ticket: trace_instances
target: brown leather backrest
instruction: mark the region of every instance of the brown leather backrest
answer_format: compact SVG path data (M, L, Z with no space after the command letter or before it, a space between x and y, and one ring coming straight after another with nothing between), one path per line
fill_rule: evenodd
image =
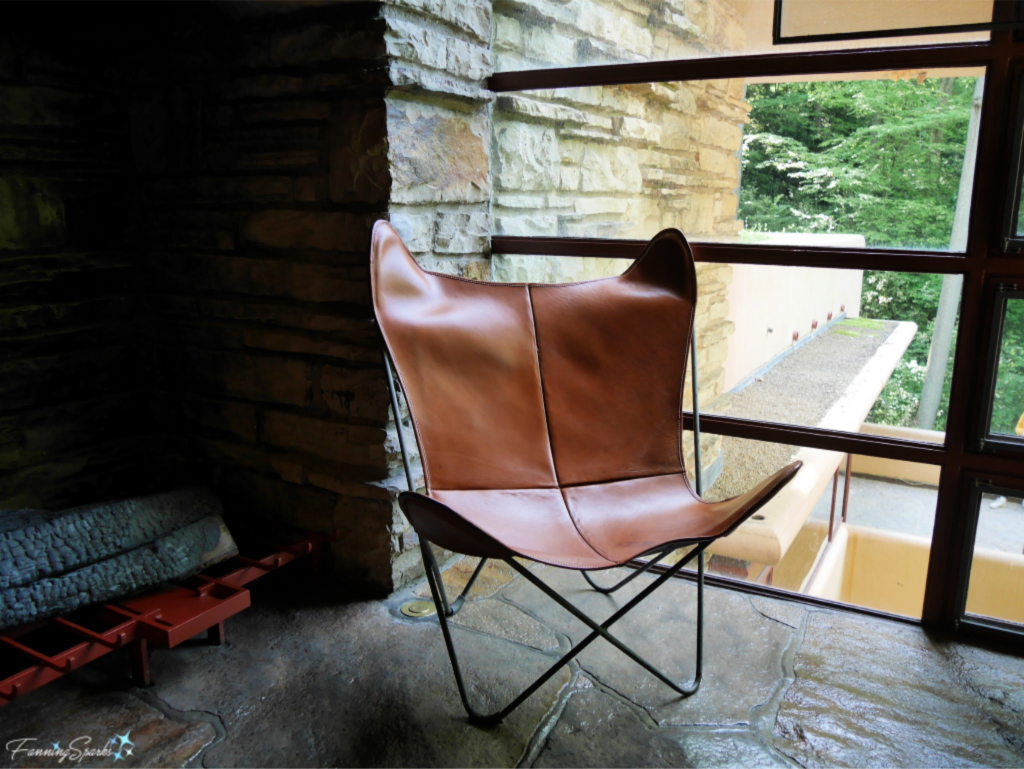
M681 438L682 389L696 294L693 259L683 235L674 229L661 232L622 276L608 279L561 285L484 283L422 271L388 222L376 223L370 257L374 309L409 403L422 455L428 490L549 488L681 472L683 468Z

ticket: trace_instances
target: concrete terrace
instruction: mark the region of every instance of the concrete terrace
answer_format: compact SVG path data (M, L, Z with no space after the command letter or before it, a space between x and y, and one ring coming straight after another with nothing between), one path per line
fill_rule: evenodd
M0 710L0 746L24 736L64 745L87 734L98 744L128 731L135 747L122 766L700 766L1024 766L1024 659L936 637L912 626L708 587L705 675L701 691L683 701L603 641L598 641L497 728L483 731L466 723L436 619L408 620L399 615L400 604L426 589L422 582L384 601L343 604L303 599L303 574L298 570L258 584L252 609L227 622L227 644L218 648L197 640L175 650L152 652L154 687L143 691L127 683L127 659L119 652ZM584 627L503 564L488 565L453 632L473 694L480 706L503 704L584 633ZM695 586L673 579L616 627L618 634L654 663L680 678L692 675ZM611 599L589 591L578 574L537 566L538 573L594 617L603 617L640 589L645 575ZM446 570L446 581L455 589L467 579L475 559L462 559ZM51 766L53 759L12 759L5 751L6 766ZM80 764L109 765L110 757Z

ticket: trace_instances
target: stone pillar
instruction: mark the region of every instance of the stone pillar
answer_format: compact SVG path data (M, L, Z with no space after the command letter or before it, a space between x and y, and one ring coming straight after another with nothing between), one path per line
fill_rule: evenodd
M490 44L491 26L491 0L393 0L383 6L389 75L392 85L386 97L388 156L391 179L388 217L421 265L430 270L477 279L490 280L490 94L483 85L491 72ZM396 553L393 570L396 585L422 573L418 540L397 506L393 505L393 528ZM388 442L389 489L394 493L406 487L394 426L391 421ZM407 413L403 416L407 439L413 436ZM423 483L417 455L414 462L419 483Z

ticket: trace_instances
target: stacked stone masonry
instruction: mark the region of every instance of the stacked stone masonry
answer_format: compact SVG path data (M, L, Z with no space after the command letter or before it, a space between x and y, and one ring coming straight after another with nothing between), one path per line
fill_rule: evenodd
M131 82L123 75L134 71L136 50L121 46L108 62L84 55L82 40L72 30L47 29L40 14L25 7L22 26L6 24L0 32L0 508L63 507L109 496L144 492L153 488L153 460L159 448L146 387L151 367L140 318L138 256L125 246L121 223L132 169L129 124ZM89 44L104 47L112 31L103 29ZM68 8L69 24L81 23L82 13Z
M646 239L666 228L678 228L693 240L733 239L743 227L737 214L742 126L749 121L743 79L557 89L497 95L493 109L493 216L496 235ZM744 49L745 39L740 18L727 0L630 1L592 0L569 4L547 0L504 0L495 3L493 51L497 71L706 56ZM697 351L701 405L723 410L726 349L734 325L726 319L731 266L703 264L698 266ZM569 281L618 274L626 265L612 260L496 256L493 260L493 276L506 280ZM712 470L721 459L720 437L702 437L703 464ZM692 447L685 458L692 468Z
M63 58L34 51L27 36L0 45L0 197L17 218L0 226L0 258L4 263L0 332L5 336L0 409L0 506L60 507L205 481L223 498L228 523L277 523L339 534L331 549L338 585L353 592L387 593L421 573L418 542L395 503L404 479L369 299L367 257L372 221L389 217L425 268L477 279L562 281L617 274L623 262L491 255L491 234L549 234L647 238L663 227L677 227L693 238L735 236L739 143L747 112L741 80L493 95L485 86L493 69L686 55L684 48L736 47L742 33L726 0L526 2L479 0L395 0L382 3L254 3L208 6L189 17L167 11L155 39L128 24L112 30L99 71L83 70L71 45ZM729 324L725 319L729 266L700 266L697 356L704 402L720 395ZM713 437L704 445L707 464L720 452Z

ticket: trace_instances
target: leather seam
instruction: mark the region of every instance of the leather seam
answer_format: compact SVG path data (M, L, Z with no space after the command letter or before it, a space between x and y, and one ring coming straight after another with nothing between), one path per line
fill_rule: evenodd
M527 285L526 289L531 312L531 320L537 358L538 374L540 381L545 423L548 437L549 449L557 487L568 517L582 540L589 547L598 555L608 561L614 561L604 553L597 549L586 535L573 515L561 483L553 446L553 440L548 416L548 412L545 383L542 367L540 352L538 328L535 315L535 310L532 298L532 287Z
M525 283L526 294L530 312L531 330L533 335L539 382L541 391L543 412L551 462L555 480L555 487L561 489L561 483L555 457L548 413L545 383L540 355L539 340L534 305L532 299L531 287Z
M685 464L683 437L683 414L686 385L687 363L688 356L684 356L680 387L677 434L678 444L678 456L680 467L685 485L696 500L703 503L702 497L696 493L689 480ZM692 278L692 286L690 290L691 298L690 325L689 333L684 343L684 348L689 348L690 354L696 360L697 352L695 341L695 322L697 294L695 263L688 243L683 236L684 255L689 256L688 263L694 266L687 278ZM695 463L697 451L697 439L695 434Z
M585 532L585 527L581 521L577 520L572 511L572 509L566 496L566 489L559 488L561 495L570 519L580 536L592 550L602 557L614 563L617 560L611 557L596 546Z
M586 486L593 486L642 480L650 478L656 478L672 476L681 474L681 470L672 470L674 471L663 473L653 473L628 477L610 479L595 481L585 481L560 485L559 488L566 489L578 488Z

